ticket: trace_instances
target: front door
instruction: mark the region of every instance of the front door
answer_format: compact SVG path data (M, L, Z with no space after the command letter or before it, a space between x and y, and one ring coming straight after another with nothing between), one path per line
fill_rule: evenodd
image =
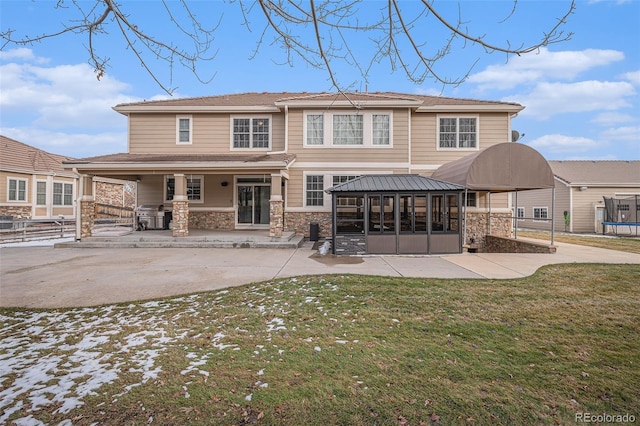
M268 225L270 220L270 184L238 184L237 189L238 211L238 224L245 225Z

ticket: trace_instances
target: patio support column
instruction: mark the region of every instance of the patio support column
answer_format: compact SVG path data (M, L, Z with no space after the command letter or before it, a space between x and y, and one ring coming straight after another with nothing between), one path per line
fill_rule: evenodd
M185 237L189 235L189 206L187 192L186 178L184 174L174 174L175 182L175 187L173 201L173 209L172 216L173 226L172 235L175 237Z
M271 186L270 209L269 232L269 237L281 237L283 233L284 223L284 204L282 194L282 176L279 174L271 174Z
M95 198L93 192L93 180L92 176L82 175L81 180L82 193L80 199L80 239L92 236L94 226L95 212Z

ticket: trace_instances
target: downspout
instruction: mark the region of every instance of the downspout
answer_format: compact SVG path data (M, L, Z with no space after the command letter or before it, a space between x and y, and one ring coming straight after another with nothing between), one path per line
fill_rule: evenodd
M84 186L83 179L79 177L78 178L79 174L76 167L72 169L76 175L76 179L78 179L78 190L76 194L77 196L76 200L75 219L75 226L76 230L75 241L81 241L81 202L82 196L84 192Z
M412 119L411 112L412 114L411 108L407 108L408 116L407 122L408 130L408 173L412 173L412 132L411 119Z
M288 138L289 128L288 123L289 125L288 109L288 105L285 105L284 109L285 115L285 123L284 148L284 152L287 153L288 151Z

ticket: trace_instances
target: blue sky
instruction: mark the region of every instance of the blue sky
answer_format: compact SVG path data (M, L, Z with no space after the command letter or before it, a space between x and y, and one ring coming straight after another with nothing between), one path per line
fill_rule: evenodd
M520 141L537 149L549 160L640 160L640 0L579 1L564 30L574 33L571 40L544 48L535 53L507 59L503 54L486 55L469 45L464 50L457 46L438 68L443 75L453 78L461 76L476 62L466 82L456 87L444 87L427 78L421 85L410 82L401 70L393 71L386 60L373 65L365 80L353 64L338 61L333 64L340 84L354 90L390 91L516 102L527 107L513 121L513 128L524 134ZM0 133L4 135L54 153L77 157L126 152L126 118L111 109L119 103L168 97L141 67L139 61L127 50L113 25L108 25L109 34L98 36L95 41L101 55L110 58L107 74L98 81L87 61L85 36L67 35L25 47L5 46L0 53ZM162 82L176 88L174 97L186 97L257 91L331 91L332 87L325 71L312 68L299 58L293 58L293 65L281 65L287 59L282 47L272 44L273 34L267 33L257 54L251 59L264 27L264 19L255 8L247 14L252 30L246 30L238 2L209 0L188 2L205 26L212 27L219 23L212 46L213 61L199 63L199 73L204 79L214 76L211 82L203 84L188 70L176 66L171 74L165 64L150 58L149 62ZM509 21L498 23L511 12L513 3L508 1L435 1L446 15L457 18L459 12L472 34L484 34L492 42L533 43L568 9L569 1L519 0L516 14ZM55 9L56 1L2 0L0 5L1 30L16 29L16 35L30 35L59 30L62 22L79 17L73 8ZM181 40L174 26L167 24L160 1L124 1L123 8L140 27L170 40ZM371 51L368 34L362 34L351 40L350 48L365 64ZM440 35L431 21L415 33L436 48L440 47ZM386 1L364 0L361 16L366 18L379 14ZM399 2L409 17L421 6L418 1L406 0ZM179 8L178 1L168 1L169 6ZM88 6L93 2L80 0L79 5Z

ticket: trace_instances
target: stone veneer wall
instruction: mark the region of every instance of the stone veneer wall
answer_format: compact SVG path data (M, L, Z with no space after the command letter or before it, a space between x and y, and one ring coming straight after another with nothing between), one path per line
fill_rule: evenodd
M92 200L81 200L80 203L81 229L81 233L80 238L91 237L93 232L95 215L95 202Z
M179 201L173 200L173 207L172 216L173 226L172 235L175 237L185 237L189 235L189 231L188 227L189 223L189 206L188 201Z
M270 203L270 222L269 235L272 237L281 237L283 233L284 225L284 219L283 212L284 202L281 200L271 200Z
M472 245L479 248L480 250L484 250L486 243L486 237L489 232L489 213L485 212L467 212L466 218L467 222L466 234L467 232L466 244ZM510 237L512 229L512 213L491 213L491 235L503 237ZM474 240L473 244L470 239Z
M5 216L13 216L13 220L27 219L31 219L31 211L32 213L31 207L27 206L0 206L0 215Z
M502 237L488 235L486 238L486 244L485 251L491 253L556 253L556 247L551 245Z
M335 247L335 255L361 255L366 254L366 237L363 233L363 235L336 235L335 241L333 242Z
M202 229L209 230L214 229L233 230L235 227L235 212L198 211L191 211L189 215L189 227L195 229Z
M309 228L311 222L318 222L319 226L319 236L322 238L331 238L332 234L332 212L285 212L284 215L285 221L284 225L287 232L294 232L298 235L302 235L308 238L309 236Z

